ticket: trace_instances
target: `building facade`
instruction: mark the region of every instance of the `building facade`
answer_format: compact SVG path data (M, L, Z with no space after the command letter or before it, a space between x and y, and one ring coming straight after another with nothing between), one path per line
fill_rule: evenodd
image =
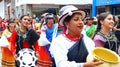
M4 18L14 18L15 16L15 5L14 1L16 0L1 0L0 3L0 16Z
M72 5L74 5L78 7L80 9L85 10L87 15L91 15L92 11L91 13L92 5L92 0L3 0L1 1L5 3L4 10L6 11L4 11L6 15L4 16L7 17L12 18L16 17L18 18L24 14L27 14L33 17L39 16L44 12L51 11L51 10L55 12L56 12L57 15L59 8L65 5L69 5L67 4Z
M0 17L5 17L5 9L4 11L5 7L4 9L5 4L4 6L4 1L1 1L0 4L0 9L1 7L0 13Z
M101 13L102 12L109 12L113 14L114 15L120 15L120 0L93 0L92 11L92 16L96 16L96 15Z

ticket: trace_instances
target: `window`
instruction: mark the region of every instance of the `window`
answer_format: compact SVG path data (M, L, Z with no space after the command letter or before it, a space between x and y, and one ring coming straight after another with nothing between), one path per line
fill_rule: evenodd
M115 7L115 15L120 15L120 7L116 6L118 7Z

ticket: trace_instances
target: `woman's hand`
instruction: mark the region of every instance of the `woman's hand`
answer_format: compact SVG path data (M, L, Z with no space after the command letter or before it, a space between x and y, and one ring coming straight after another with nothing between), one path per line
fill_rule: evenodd
M102 61L95 60L88 62L84 63L84 67L96 67L101 64L103 64L103 62Z

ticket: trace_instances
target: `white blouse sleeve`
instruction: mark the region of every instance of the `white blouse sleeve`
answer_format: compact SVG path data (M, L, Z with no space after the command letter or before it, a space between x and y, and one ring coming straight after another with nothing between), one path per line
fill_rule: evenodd
M66 46L63 46L67 43L65 42L61 39L62 40L55 39L52 43L50 47L50 52L53 57L54 57L56 64L57 67L83 67L83 64L85 63L77 63L74 61L71 62L66 60L68 59L67 56L68 50Z
M50 40L49 42L48 39L46 37L46 32L45 34L46 30L46 27L45 26L41 28L41 34L39 40L40 41L39 44L41 46L45 46L49 44L50 44Z

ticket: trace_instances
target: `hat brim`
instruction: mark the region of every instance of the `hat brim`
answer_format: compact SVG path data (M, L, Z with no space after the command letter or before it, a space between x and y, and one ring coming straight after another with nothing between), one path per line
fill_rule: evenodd
M87 17L89 18L86 18L86 20L93 20L95 19L91 17Z
M59 21L58 21L60 25L64 26L63 23L64 19L68 16L70 16L69 13L67 13L63 15L59 18ZM70 12L72 12L72 14L75 13L80 13L82 17L83 20L86 16L86 13L84 11L80 10L74 10Z

